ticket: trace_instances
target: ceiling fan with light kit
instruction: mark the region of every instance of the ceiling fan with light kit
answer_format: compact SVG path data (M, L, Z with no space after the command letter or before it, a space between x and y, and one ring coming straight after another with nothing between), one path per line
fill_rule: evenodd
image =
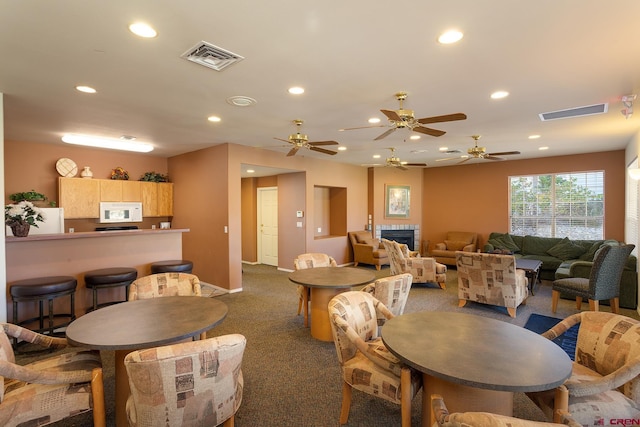
M286 156L294 156L300 148L304 148L325 154L332 155L338 154L334 151L321 148L319 146L338 145L340 144L335 141L319 141L313 142L309 141L307 135L300 133L300 128L303 122L300 118L292 121L296 125L298 129L295 134L290 134L287 140L275 137L276 140L287 142L293 146Z
M416 119L413 110L403 109L403 102L408 96L407 92L399 92L394 95L399 102L399 110L387 110L383 109L379 110L388 118L389 125L380 125L346 128L340 130L351 130L378 127L391 127L373 140L379 140L385 138L397 129L402 129L406 128L412 131L438 137L443 135L447 132L441 130L430 128L422 125L428 124L460 120L464 120L468 117L463 113L457 113Z
M395 147L387 147L391 152L391 156L386 159L384 166L389 167L393 167L397 168L401 170L408 170L408 167L425 167L428 165L425 163L410 163L405 161L401 161L400 158L395 155ZM370 165L373 166L379 166L377 165Z
M497 156L515 155L522 154L518 151L499 152L493 153L486 153L486 147L478 146L478 140L482 137L479 135L472 135L471 138L474 139L475 145L467 150L468 155L464 155L459 157L452 157L448 158L438 159L435 161L446 161L463 159L456 164L461 164L473 159L481 159L501 161L506 159Z

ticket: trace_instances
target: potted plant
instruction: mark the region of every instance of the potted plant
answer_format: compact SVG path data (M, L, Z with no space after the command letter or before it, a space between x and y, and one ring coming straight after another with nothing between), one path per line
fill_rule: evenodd
M43 194L36 191L32 189L31 191L14 193L9 196L9 199L15 203L23 201L32 201L30 202L39 201L44 201L48 198Z
M157 173L154 171L150 172L147 172L143 174L139 180L141 181L156 182L169 182L169 178L168 175Z
M13 235L17 237L26 237L29 232L30 226L38 227L37 222L44 222L44 217L43 212L30 201L23 200L15 204L10 204L5 206L5 224L11 227Z

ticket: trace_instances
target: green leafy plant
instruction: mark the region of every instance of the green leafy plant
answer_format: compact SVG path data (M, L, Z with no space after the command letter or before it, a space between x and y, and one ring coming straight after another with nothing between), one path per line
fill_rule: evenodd
M48 199L44 194L34 191L36 190L30 190L32 191L14 193L9 196L10 200L16 203L23 201L44 201Z
M147 172L142 175L139 180L140 181L157 182L169 182L169 178L168 175L164 174L157 173L153 171L151 172Z
M23 200L16 204L10 204L5 206L5 225L11 226L18 224L28 223L32 226L38 227L36 222L40 222L44 221L44 217L43 212L29 201Z

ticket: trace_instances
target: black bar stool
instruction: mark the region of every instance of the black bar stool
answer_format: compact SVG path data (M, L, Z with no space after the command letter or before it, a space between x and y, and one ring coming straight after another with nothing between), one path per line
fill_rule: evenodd
M193 262L188 260L169 260L163 261L155 262L151 264L151 273L154 274L168 272L176 272L187 273L192 274Z
M75 293L77 286L77 280L71 276L50 276L21 280L14 282L10 285L10 293L13 303L13 323L33 330L38 333L53 335L55 330L69 325L76 318L75 313ZM39 316L19 321L18 302L38 301ZM70 309L69 313L54 313L54 299L70 295ZM45 327L44 301L48 302L47 324ZM66 318L65 322L55 324L54 318ZM29 324L38 321L38 329L29 328ZM13 340L15 345L17 340Z
M102 307L126 301L128 297L129 286L137 277L137 271L135 268L123 267L115 267L88 271L84 274L85 287L93 290L93 302L92 307L88 311L92 311ZM125 286L125 296L123 301L111 301L98 304L98 290L103 289L117 287Z

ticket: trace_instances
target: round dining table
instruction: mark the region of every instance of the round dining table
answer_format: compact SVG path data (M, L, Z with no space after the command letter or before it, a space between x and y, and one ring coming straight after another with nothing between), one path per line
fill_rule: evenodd
M571 375L572 362L566 352L552 341L522 327L496 319L463 313L435 311L423 311L401 315L387 321L381 331L382 340L389 351L407 365L423 374L422 426L433 426L430 397L433 393L442 395L450 412L480 411L508 415L513 414L513 393L550 390L561 385Z
M169 296L129 301L105 307L88 313L74 320L66 329L67 340L73 345L100 350L115 350L115 398L116 426L128 426L125 406L129 395L129 387L128 378L124 364L124 358L130 351L177 343L198 336L223 321L228 311L226 304L213 298L197 296Z
M328 302L336 295L357 286L367 284L375 280L375 273L364 269L351 267L318 267L293 271L289 276L290 282L310 288L311 322L311 336L319 340L326 341L333 341L328 312Z

